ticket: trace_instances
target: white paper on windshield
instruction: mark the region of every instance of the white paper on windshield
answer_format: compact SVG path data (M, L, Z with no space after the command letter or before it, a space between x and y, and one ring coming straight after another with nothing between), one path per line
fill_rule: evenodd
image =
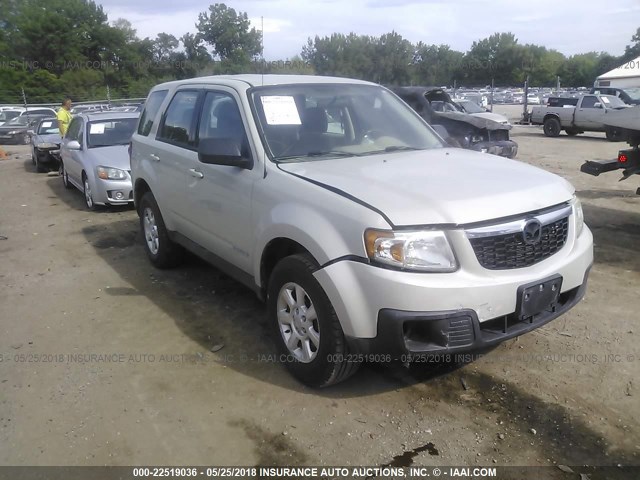
M608 98L603 96L604 97L600 97L601 101L606 104L607 104L611 101Z
M95 124L91 124L90 127L90 134L104 134L105 130L105 124L103 123L99 123Z
M266 119L268 125L301 125L301 121L295 101L294 96L264 96L261 97Z
M48 121L50 122L43 122L41 125L41 127L45 128L52 127L53 123L54 122Z

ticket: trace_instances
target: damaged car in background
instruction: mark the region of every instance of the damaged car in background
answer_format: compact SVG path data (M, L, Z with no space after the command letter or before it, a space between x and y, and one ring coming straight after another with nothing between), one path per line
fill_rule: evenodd
M439 87L413 87L396 87L390 89L410 106L430 125L443 127L446 131L447 138L444 138L450 145L467 149L494 154L513 159L517 155L518 145L509 138L510 125L462 112L456 106L449 94ZM434 104L443 108L434 109ZM451 104L451 108L445 107Z
M57 118L43 118L38 124L36 128L35 133L31 138L32 152L32 162L38 173L44 172L48 166L53 166L58 167L60 159L60 150L61 136L59 131Z

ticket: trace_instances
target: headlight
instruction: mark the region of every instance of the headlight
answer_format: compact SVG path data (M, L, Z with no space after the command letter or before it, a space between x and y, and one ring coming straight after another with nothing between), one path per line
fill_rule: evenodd
M97 166L97 173L99 178L107 180L123 180L127 179L127 175L125 171L116 168L101 166Z
M584 225L584 216L581 201L574 195L572 202L576 228L576 236L580 236L582 232Z
M14 135L20 133L17 131L10 131L9 130L8 135Z
M402 231L398 232L368 229L364 236L367 254L370 259L375 262L403 269L427 272L451 272L457 270L457 262L444 232L440 231Z

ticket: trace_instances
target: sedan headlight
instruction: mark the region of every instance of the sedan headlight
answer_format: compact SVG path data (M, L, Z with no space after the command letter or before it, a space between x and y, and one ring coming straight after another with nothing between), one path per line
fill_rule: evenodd
M19 133L19 131L10 131L9 130L8 135L15 135Z
M127 175L125 171L120 169L110 167L102 166L98 166L97 171L98 177L105 180L123 180L127 179Z
M451 272L457 270L457 262L444 232L440 231L391 231L367 229L364 236L365 244L368 257L374 262L398 268L424 272Z
M576 228L576 237L581 235L584 225L584 216L581 201L574 195L572 202Z

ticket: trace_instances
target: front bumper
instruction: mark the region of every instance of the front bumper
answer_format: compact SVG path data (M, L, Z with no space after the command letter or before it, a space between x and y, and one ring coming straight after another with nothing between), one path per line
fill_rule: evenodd
M476 151L492 154L509 158L515 158L518 151L518 144L511 140L503 140L501 141L485 141L472 144L467 148Z
M96 177L95 182L96 184L94 188L94 203L102 205L125 205L133 202L133 191L130 179L124 180L104 180Z
M391 354L395 360L409 360L424 355L443 355L487 349L511 338L525 334L546 324L565 313L579 302L585 295L589 270L587 270L582 284L562 294L554 310L545 310L526 320L521 320L512 314L486 321L480 322L474 310L468 309L443 312L410 312L388 309L380 310L378 317L378 335L373 339L349 339L353 349L360 353L380 353Z
M38 161L42 163L47 163L58 164L60 160L60 149L42 149L36 147L35 151L38 156Z
M461 266L456 272L431 274L406 272L382 268L367 263L348 260L337 262L319 270L314 274L327 294L340 320L345 336L367 345L369 349L390 348L385 338L395 338L394 343L406 352L445 349L455 347L438 340L437 330L452 319L463 322L474 333L470 343L466 343L459 348L467 350L496 343L536 328L570 309L583 295L588 271L593 262L593 237L586 225L581 235L576 238L573 214L569 225L570 233L566 245L554 255L530 267L508 270L487 270L480 265L464 231L450 231L449 238ZM515 321L519 289L523 286L554 276L562 275L561 299L555 312L549 315L538 316L525 325ZM414 328L418 340L430 332L433 338L423 345L396 341L412 326L416 319L427 326Z

